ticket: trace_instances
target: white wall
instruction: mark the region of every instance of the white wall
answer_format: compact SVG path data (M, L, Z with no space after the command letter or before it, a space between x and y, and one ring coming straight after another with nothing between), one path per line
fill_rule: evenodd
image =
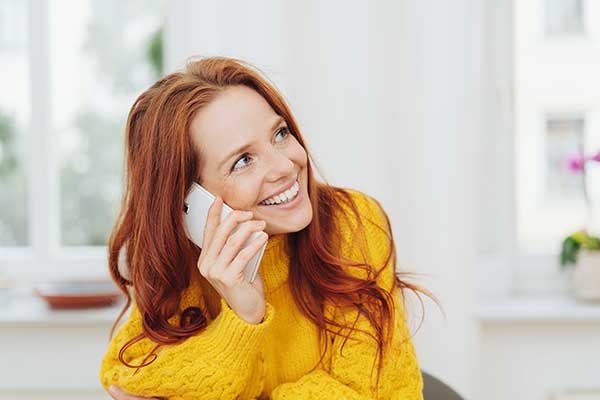
M397 13L388 14L389 26L400 26L400 30L390 30L387 45L390 81L395 93L387 98L386 120L389 127L396 127L394 142L388 148L402 148L401 159L390 159L390 166L397 177L396 183L386 195L388 207L395 210L396 236L403 245L399 246L399 257L418 270L432 276L425 283L440 299L447 314L445 321L433 305L427 308L426 322L415 341L422 366L452 385L469 398L473 398L474 383L473 372L476 362L475 348L477 340L476 326L471 318L472 306L476 303L477 259L478 175L479 137L481 132L482 74L482 3L465 1L444 2L428 1L404 1ZM395 47L395 37L402 38Z
M96 310L70 311L48 311L45 303L40 298L34 301L2 305L0 316L0 353L2 357L0 364L0 400L103 399L109 398L100 384L99 373L101 361L108 344L108 335L113 320L121 307L115 307Z
M527 321L508 323L489 323L482 326L481 357L481 366L478 377L479 387L478 395L473 399L498 400L514 399L525 400L551 400L556 393L564 391L587 391L587 396L573 397L573 399L600 400L600 321L564 321Z

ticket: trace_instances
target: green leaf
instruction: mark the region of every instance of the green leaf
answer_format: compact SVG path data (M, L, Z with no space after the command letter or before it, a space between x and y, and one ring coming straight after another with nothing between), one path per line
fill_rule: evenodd
M147 57L154 72L157 77L162 76L164 68L163 40L163 29L161 28L157 30L150 40L147 51Z
M576 257L581 245L578 241L573 238L573 234L564 240L562 246L560 257L560 263L563 270L567 266L576 263Z

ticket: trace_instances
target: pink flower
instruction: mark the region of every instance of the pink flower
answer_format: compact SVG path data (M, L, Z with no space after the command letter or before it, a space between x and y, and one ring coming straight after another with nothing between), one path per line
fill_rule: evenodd
M598 152L594 155L594 156L589 159L590 160L597 161L595 162L600 162L600 151Z
M567 159L565 164L568 169L573 172L579 172L584 170L584 168L585 160L583 156L577 155L578 156L574 156Z

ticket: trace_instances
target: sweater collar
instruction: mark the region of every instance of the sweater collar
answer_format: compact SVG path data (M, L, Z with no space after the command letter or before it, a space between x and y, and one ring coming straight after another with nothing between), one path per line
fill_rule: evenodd
M266 294L272 292L288 281L289 272L289 256L287 252L287 248L288 234L282 234L270 235L259 267L259 272L263 280L265 290Z

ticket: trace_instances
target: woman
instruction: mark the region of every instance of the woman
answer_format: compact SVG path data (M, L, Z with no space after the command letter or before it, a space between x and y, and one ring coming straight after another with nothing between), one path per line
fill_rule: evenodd
M395 270L395 248L388 217L376 200L356 190L338 188L315 180L304 139L283 97L254 67L238 59L211 57L188 63L186 70L165 76L138 97L129 114L126 131L126 189L119 217L109 240L109 264L112 277L129 299L118 321L133 302L130 315L111 340L101 365L100 380L115 398L140 398L123 394L181 399L277 398L369 399L373 398L422 399L422 380L404 313L404 290L424 291L400 279ZM209 210L202 251L187 239L183 228L183 201L194 180L218 197ZM256 279L250 284L243 279L243 268L269 237ZM223 201L236 210L221 222L218 218ZM253 232L265 232L242 251L242 245Z

